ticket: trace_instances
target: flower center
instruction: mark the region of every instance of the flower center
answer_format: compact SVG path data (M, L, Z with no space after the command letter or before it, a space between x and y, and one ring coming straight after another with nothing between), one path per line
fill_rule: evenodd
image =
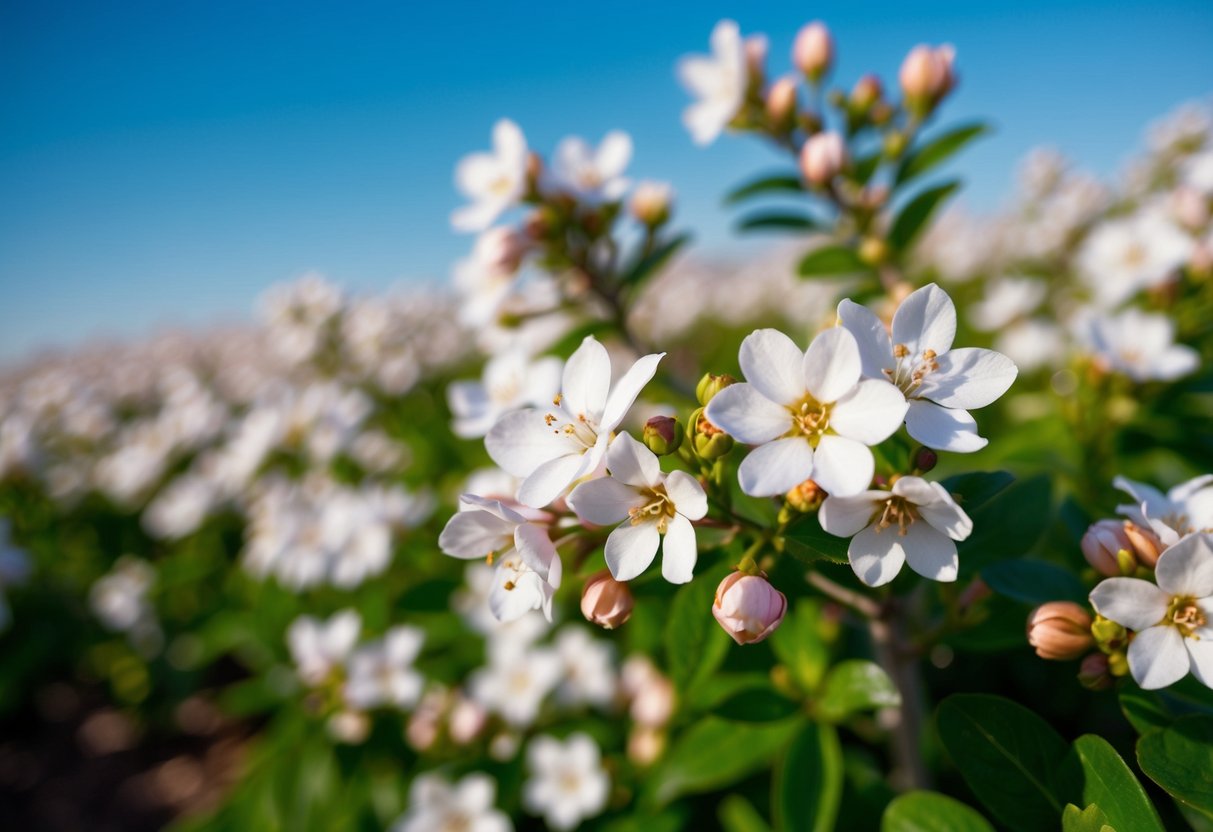
M581 413L574 416L561 406L562 396L558 395L552 400L557 409L543 416L547 427L557 434L563 433L574 439L587 448L592 448L595 444L598 437L596 424L586 413Z
M1126 267L1135 268L1143 265L1146 259L1146 252L1143 246L1135 242L1127 246L1123 253L1123 263Z
M787 407L792 414L793 425L787 436L804 436L815 449L821 438L828 433L831 405L821 403L807 393L802 400Z
M892 496L885 502L884 507L875 523L875 531L879 533L886 529L896 525L898 529L898 535L903 536L907 534L909 526L919 517L914 506L903 498L896 496Z
M513 185L512 178L503 173L495 178L489 186L489 192L494 195L500 197L506 196L512 189Z
M897 344L892 347L897 364L893 369L886 368L882 371L907 397L911 391L920 386L926 376L939 369L936 352L932 349L926 349L918 356L912 355L904 344Z
M666 492L664 486L660 485L652 489L644 489L642 493L646 499L645 504L629 509L630 524L637 525L647 522L656 522L659 533L665 534L669 522L677 513L673 502Z
M1166 619L1164 621L1176 627L1184 638L1200 638L1194 635L1194 631L1207 625L1207 617L1204 611L1192 596L1175 596L1171 601L1168 607Z

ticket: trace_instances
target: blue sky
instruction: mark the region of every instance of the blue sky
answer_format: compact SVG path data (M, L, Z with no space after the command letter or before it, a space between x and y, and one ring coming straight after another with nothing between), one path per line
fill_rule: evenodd
M1182 101L1213 94L1213 5L1206 2L732 3L700 2L263 4L5 0L0 15L0 361L96 335L133 335L164 325L245 318L266 285L314 269L357 289L375 289L403 279L441 280L471 241L448 231L447 215L459 202L450 180L458 156L487 145L491 122L505 114L520 122L534 147L545 150L569 132L596 140L610 128L626 128L636 140L634 175L672 180L679 194L679 221L696 231L699 246L728 250L730 214L719 205L724 188L775 159L751 140L726 139L705 150L694 148L678 120L686 99L672 72L679 54L704 50L711 25L723 16L771 36L773 71L783 72L791 39L800 24L819 17L834 30L841 54L836 79L847 86L867 69L892 78L904 53L918 41L954 43L963 84L945 112L954 119L988 115L999 131L961 161L971 206L992 208L1007 189L1015 163L1032 145L1052 143L1097 172L1112 173L1138 142L1143 125Z

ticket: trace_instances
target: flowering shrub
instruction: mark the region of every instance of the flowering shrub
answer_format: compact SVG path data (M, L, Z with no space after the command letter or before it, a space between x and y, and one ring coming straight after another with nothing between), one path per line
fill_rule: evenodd
M492 127L492 148L458 162L455 229L479 234L454 274L454 289L355 298L315 275L269 293L259 327L77 353L10 370L0 383L0 627L0 704L13 739L0 748L6 790L38 790L52 763L36 758L40 725L68 722L100 757L141 747L164 750L141 776L141 800L186 829L833 829L1208 829L1213 807L1213 455L1210 390L1213 355L1213 116L1194 105L1159 123L1124 183L1105 187L1048 151L1032 155L1008 211L981 219L943 208L959 187L941 168L988 128L946 123L941 112L958 79L951 46L915 46L892 87L866 74L848 91L830 85L835 45L824 24L808 24L795 39L791 75L769 77L766 40L723 20L710 35L711 54L683 58L677 73L694 97L683 118L695 143L746 133L784 153L786 164L729 193L744 232L792 235L759 264L733 268L687 254L668 185L628 180L631 138L612 131L596 145L571 137L544 156L509 119Z

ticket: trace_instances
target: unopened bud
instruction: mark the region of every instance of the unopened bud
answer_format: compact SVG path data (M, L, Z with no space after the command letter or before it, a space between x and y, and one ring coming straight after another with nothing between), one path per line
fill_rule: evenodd
M818 83L830 69L834 56L834 46L832 37L827 27L819 21L814 21L801 28L794 41L792 55L794 65L813 83Z
M1075 602L1057 601L1044 604L1032 611L1028 617L1027 630L1028 640L1041 658L1051 660L1075 660L1093 647L1095 643L1091 633L1092 619L1089 613Z
M1123 532L1131 544L1131 550L1138 563L1150 569L1154 569L1164 548L1160 539L1152 530L1130 522L1125 522L1123 526Z
M669 219L673 192L669 183L652 181L644 181L637 184L630 203L631 214L642 224L652 227L660 226Z
M627 748L628 759L635 765L641 767L646 767L654 763L661 755L665 748L666 741L664 732L654 728L642 725L638 725L632 729L628 737Z
M786 132L791 129L795 121L797 101L797 90L795 80L786 76L778 79L772 84L766 95L766 110L768 118L773 128L780 132Z
M527 154L526 167L526 176L528 181L532 183L537 183L542 175L543 171L543 162L541 157L535 152L531 152Z
M1111 687L1114 681L1110 672L1108 658L1102 653L1096 652L1088 655L1082 660L1077 678L1081 685L1090 690L1102 690Z
M883 95L883 88L880 80L876 75L868 74L861 77L853 87L850 96L850 104L854 111L865 114Z
M1091 626L1091 634L1100 648L1108 653L1120 650L1127 642L1127 632L1124 626L1102 616L1096 615Z
M635 693L629 709L629 714L633 721L646 726L658 728L667 724L673 715L675 703L675 692L672 682L658 673L645 680L646 681Z
M626 582L615 581L608 570L602 570L589 578L584 586L581 599L581 611L586 620L606 629L614 629L620 626L630 618L634 605L633 595Z
M912 463L914 468L921 473L927 473L934 469L938 461L938 455L936 451L926 447L921 447L915 452Z
M701 378L696 387L696 396L701 406L706 407L713 397L721 390L737 382L737 379L730 375L726 374L717 375L708 373Z
M464 745L474 740L484 729L488 720L488 714L484 707L472 699L459 695L451 708L449 715L449 733L453 742L460 745Z
M744 38L744 50L748 73L751 82L760 84L765 74L765 67L769 46L768 38L760 33Z
M351 745L357 745L363 743L368 737L370 730L370 719L365 713L354 711L342 710L330 716L326 724L327 730L331 738L340 743Z
M478 236L473 247L473 259L490 270L511 273L517 271L530 246L530 242L524 234L511 227L502 226L487 230Z
M1086 560L1097 572L1107 577L1114 577L1126 574L1121 565L1119 552L1132 550L1133 545L1125 531L1123 521L1105 519L1092 524L1083 535L1079 545Z
M895 160L900 158L906 149L907 143L907 138L902 132L894 130L886 134L883 141L883 154L889 159Z
M834 179L843 169L847 162L847 151L843 137L834 131L815 134L807 139L801 151L800 158L801 171L806 181L815 186L824 186Z
M674 417L660 415L652 417L645 423L642 433L643 442L656 456L663 456L675 452L682 443L684 436L684 430L682 424Z
M725 578L717 588L712 613L725 631L739 644L757 643L765 639L779 626L786 612L787 605L786 597L772 586L764 576L733 572Z
M889 247L881 238L870 236L862 239L858 251L858 255L861 261L870 266L876 266L884 263L889 254Z
M904 60L899 73L899 79L908 108L917 116L922 117L929 113L936 105L955 85L953 66L955 51L950 45L935 47L920 45L914 47Z
M707 419L703 412L703 408L699 408L693 413L687 429L688 437L691 441L694 452L701 458L707 461L712 461L727 455L732 449L734 445L733 437L726 433Z
M787 505L800 512L805 513L819 509L827 494L813 479L807 479L787 492L785 496L785 501Z

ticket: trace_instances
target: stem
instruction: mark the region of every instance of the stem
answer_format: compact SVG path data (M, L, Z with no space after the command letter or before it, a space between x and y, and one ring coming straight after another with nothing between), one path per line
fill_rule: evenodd
M921 754L923 722L922 682L916 654L905 641L903 634L906 623L896 598L883 605L880 615L869 619L869 632L878 662L890 677L900 694L901 703L896 712L896 723L893 727L891 737L894 766L891 778L895 786L905 790L930 788L930 775Z
M875 619L881 615L881 606L868 597L844 587L816 571L809 571L806 575L806 581L812 586L833 600L851 608L866 618Z

